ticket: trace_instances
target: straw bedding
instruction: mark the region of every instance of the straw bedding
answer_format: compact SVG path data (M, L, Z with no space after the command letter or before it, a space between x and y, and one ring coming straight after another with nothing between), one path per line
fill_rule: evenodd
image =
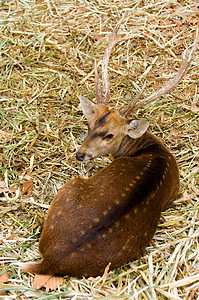
M84 95L94 100L94 62L96 58L101 71L101 61L106 46L107 38L115 25L124 13L128 13L118 32L124 36L133 35L131 39L118 44L113 51L109 65L111 92L110 106L117 109L124 108L140 89L146 79L145 97L164 85L177 71L180 67L182 52L193 43L196 28L199 24L199 7L197 1L156 1L60 1L56 0L36 1L5 1L0 3L0 111L1 115L0 138L1 155L0 202L0 213L1 217L0 232L1 274L8 274L8 283L1 283L0 288L5 299L112 299L198 299L199 295L199 160L199 120L198 67L199 53L197 49L193 62L184 78L174 91L135 113L137 117L147 119L150 123L150 130L165 142L176 157L180 169L181 189L174 206L163 213L155 237L141 258L106 274L102 277L85 279L65 278L64 283L56 291L34 290L32 286L33 276L21 272L15 261L30 261L39 256L38 249L39 234L50 204L58 189L73 176L89 177L110 162L112 157L99 158L82 165L75 158L76 149L81 144L87 129L87 124L80 109L78 97Z

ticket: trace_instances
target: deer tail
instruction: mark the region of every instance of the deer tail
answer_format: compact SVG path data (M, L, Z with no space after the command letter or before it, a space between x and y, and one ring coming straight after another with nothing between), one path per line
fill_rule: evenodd
M44 264L42 260L41 262L37 263L30 262L24 263L22 262L17 264L23 271L27 273L40 274L47 274L46 271L45 265Z

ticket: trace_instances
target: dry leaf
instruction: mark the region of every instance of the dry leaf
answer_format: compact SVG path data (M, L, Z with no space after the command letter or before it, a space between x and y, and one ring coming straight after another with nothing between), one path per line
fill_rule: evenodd
M23 184L21 188L22 192L23 195L28 198L28 196L29 198L31 194L34 186L33 183L33 178L30 179L30 180L24 183Z
M7 272L1 275L0 276L0 283L4 283L8 282L8 276Z
M50 290L55 290L57 289L59 285L63 284L63 278L61 277L55 277L51 275L35 275L35 277L33 283L33 288L36 289L36 290L42 288L40 287L45 287L47 292Z
M7 272L1 275L0 276L0 284L8 282L8 276ZM6 294L5 293L6 291L0 291L0 295Z
M178 139L176 138L180 138L180 135L178 130L174 129L172 131L171 129L171 134L174 138Z

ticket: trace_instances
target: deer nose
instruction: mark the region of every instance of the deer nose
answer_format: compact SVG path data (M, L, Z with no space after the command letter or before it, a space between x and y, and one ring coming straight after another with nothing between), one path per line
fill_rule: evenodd
M76 159L80 161L83 161L85 157L85 154L80 152L77 152L76 155Z

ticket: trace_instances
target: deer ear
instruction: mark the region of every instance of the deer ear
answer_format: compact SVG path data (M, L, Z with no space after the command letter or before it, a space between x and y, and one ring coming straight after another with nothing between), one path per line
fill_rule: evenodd
M132 120L128 125L127 129L127 133L130 137L136 139L134 138L138 138L140 137L147 131L149 124L147 121L143 120Z
M82 96L80 98L80 104L84 115L87 119L90 123L90 121L92 118L94 114L94 106L95 104L93 102Z

